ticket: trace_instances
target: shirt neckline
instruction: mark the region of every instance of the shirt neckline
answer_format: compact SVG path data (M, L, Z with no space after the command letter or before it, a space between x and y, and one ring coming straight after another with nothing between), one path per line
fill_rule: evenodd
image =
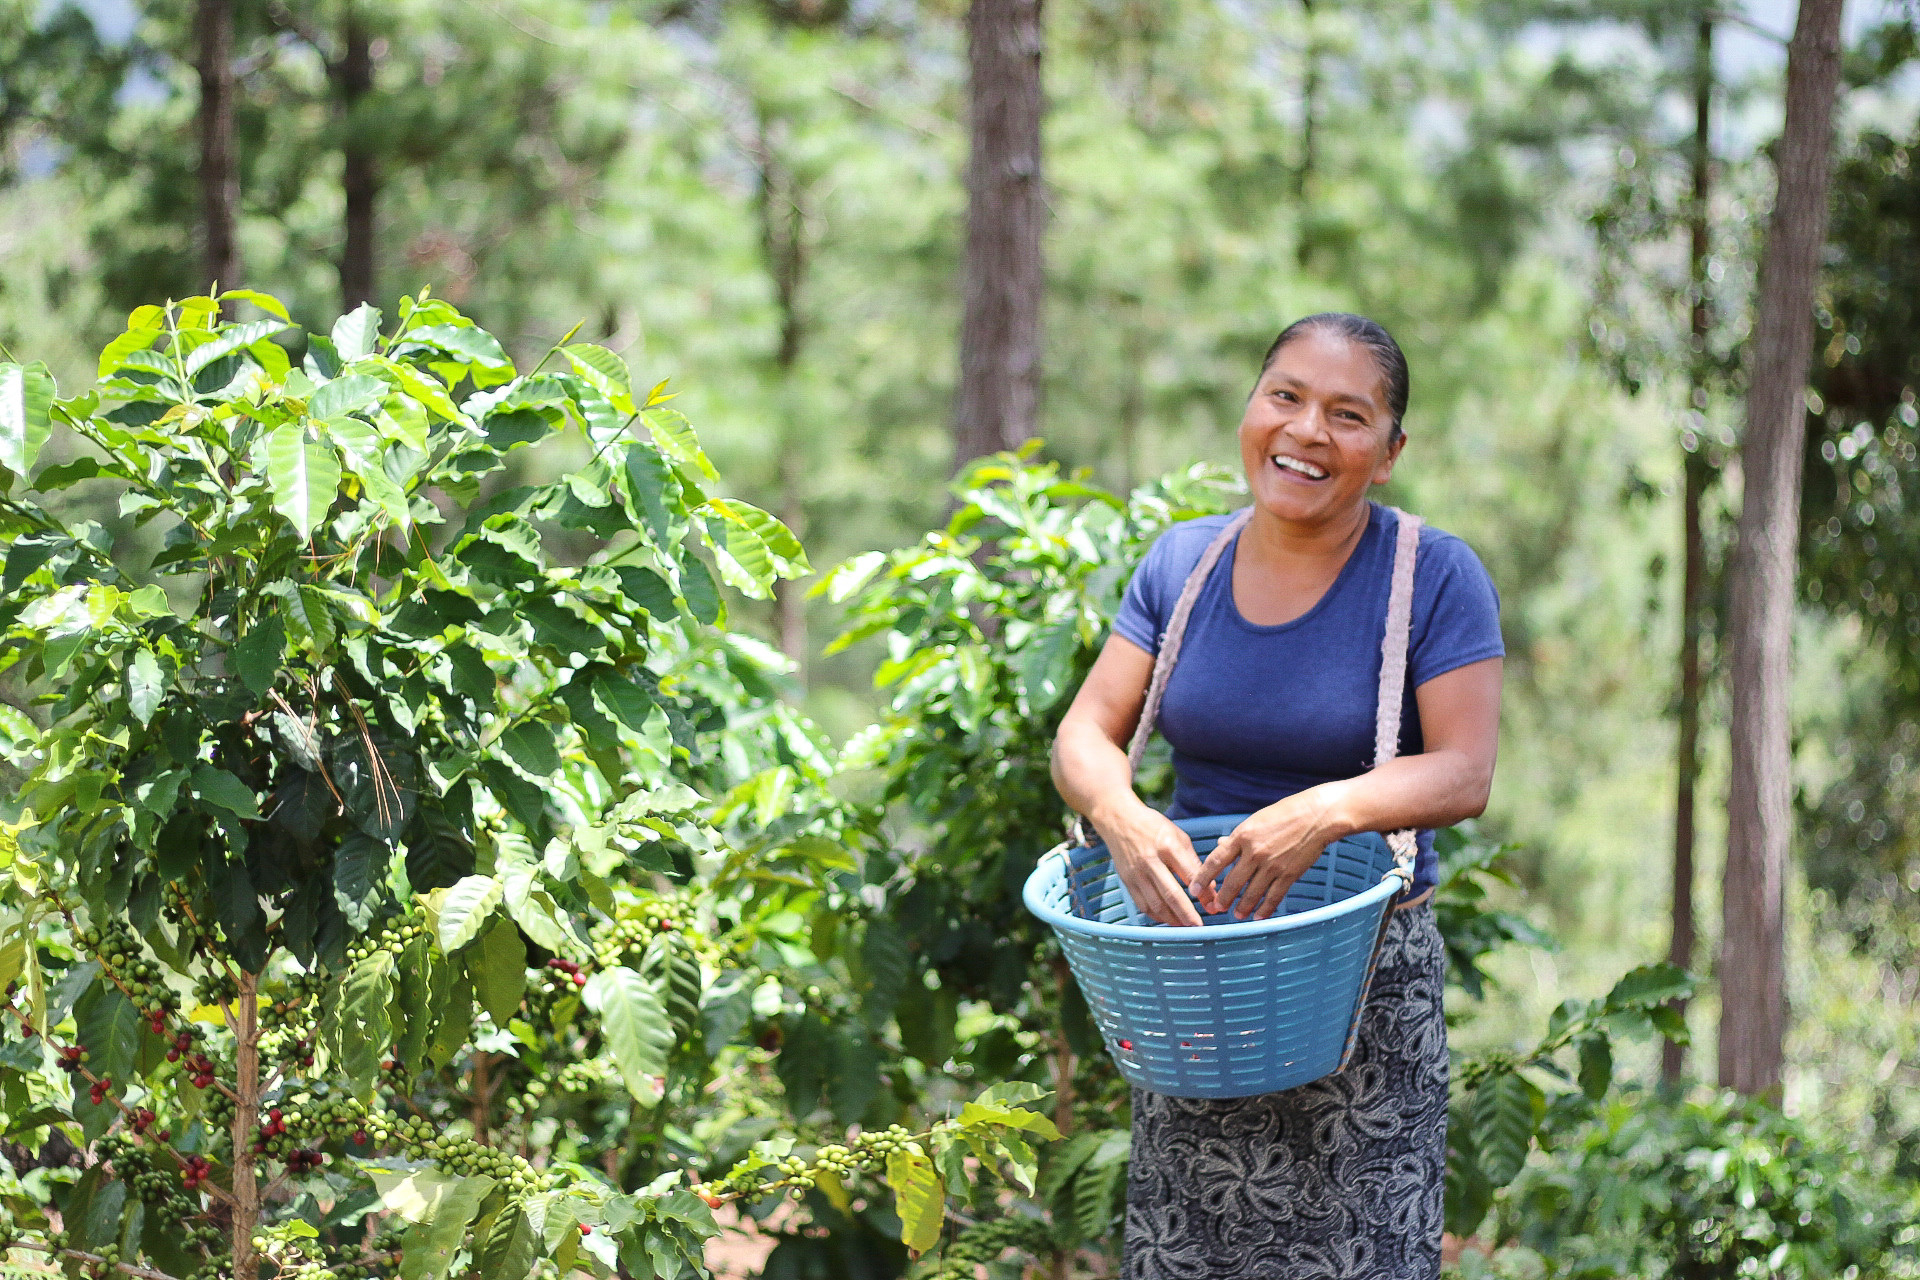
M1366 528L1343 564L1335 579L1308 610L1288 621L1275 624L1257 624L1245 617L1234 597L1232 578L1239 540L1244 534L1244 528L1236 534L1224 553L1216 570L1224 569L1224 592L1227 609L1233 621L1246 630L1261 635L1278 634L1306 624L1327 609L1354 571L1354 566L1376 534L1384 525L1385 508L1369 499L1369 516Z

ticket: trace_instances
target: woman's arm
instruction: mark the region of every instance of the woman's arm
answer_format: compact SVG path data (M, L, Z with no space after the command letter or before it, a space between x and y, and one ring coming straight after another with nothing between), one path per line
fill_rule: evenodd
M1110 848L1116 871L1138 907L1155 920L1172 925L1198 925L1202 922L1184 888L1201 868L1189 838L1172 822L1140 800L1134 792L1125 747L1137 725L1154 659L1135 644L1117 635L1109 638L1063 719L1052 748L1052 777L1068 805L1087 818Z
M1492 658L1452 670L1419 686L1415 692L1426 749L1420 754L1398 757L1364 774L1304 790L1256 813L1218 845L1188 884L1205 911L1215 914L1239 898L1238 918L1267 918L1278 908L1287 891L1332 841L1355 833L1442 827L1483 813L1489 795L1497 750L1503 660ZM1232 866L1216 892L1214 878Z

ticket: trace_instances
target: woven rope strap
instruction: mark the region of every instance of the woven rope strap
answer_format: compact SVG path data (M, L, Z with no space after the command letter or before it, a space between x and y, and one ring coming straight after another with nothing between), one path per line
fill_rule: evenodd
M1385 633L1382 645L1382 662L1376 714L1375 768L1397 756L1410 636L1415 560L1422 519L1395 509L1398 525ZM1344 1070L1352 1058L1384 942L1395 909L1385 910L1363 978L1338 1070ZM1388 874L1402 877L1402 899L1411 885L1418 838L1412 829L1404 829L1387 834L1387 841L1395 856L1396 868Z
M1144 703L1128 752L1130 774L1136 774L1157 721L1167 682L1177 661L1192 610L1213 569L1224 552L1250 520L1254 508L1250 506L1236 513L1207 547L1186 580L1163 635L1153 668Z

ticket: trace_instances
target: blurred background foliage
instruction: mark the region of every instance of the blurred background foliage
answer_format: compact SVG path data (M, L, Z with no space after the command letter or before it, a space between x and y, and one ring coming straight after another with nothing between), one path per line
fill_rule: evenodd
M1415 372L1409 450L1388 496L1470 541L1501 588L1509 652L1503 756L1486 833L1514 845L1493 896L1560 940L1490 954L1486 1000L1455 1035L1471 1049L1513 1045L1566 995L1590 997L1667 945L1683 474L1691 455L1712 471L1701 514L1707 562L1702 796L1719 796L1725 716L1715 680L1720 561L1733 527L1740 363L1778 115L1779 48L1791 7L1598 0L1061 0L1047 8L1045 457L1119 492L1199 462L1235 464L1232 430L1260 353L1282 323L1314 309L1366 311L1399 335ZM319 329L368 285L377 302L430 284L527 358L571 329L623 353L642 386L671 375L728 477L803 535L815 565L910 545L947 522L965 152L965 44L959 0L316 0L234 0L240 256L246 284L287 298L297 320ZM1792 888L1795 1026L1785 1110L1886 1177L1911 1178L1920 1120L1914 893L1920 892L1920 461L1920 188L1913 15L1901 4L1855 0L1810 419L1796 705L1803 878ZM192 5L185 0L0 1L0 343L51 364L69 392L91 380L88 356L136 304L199 292ZM837 742L880 716L877 643L824 653L843 606L799 587L738 618L798 664L791 696ZM1702 15L1718 28L1704 285L1688 261L1697 30ZM1714 801L1701 805L1701 957L1712 956L1720 830ZM1713 989L1705 960L1692 1057L1712 1062ZM1571 1181L1632 1125L1624 1119L1566 1157ZM355 241L346 189L355 173L377 234ZM1567 1233L1599 1230L1560 1191L1551 1211ZM887 773L844 778L858 801L885 799ZM1652 1084L1655 1053L1621 1064Z

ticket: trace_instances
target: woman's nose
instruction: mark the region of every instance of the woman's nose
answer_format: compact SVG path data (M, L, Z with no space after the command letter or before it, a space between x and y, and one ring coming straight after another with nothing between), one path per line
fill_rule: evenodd
M1287 421L1285 428L1286 433L1303 441L1319 441L1324 439L1327 433L1325 416L1321 407L1309 401Z

